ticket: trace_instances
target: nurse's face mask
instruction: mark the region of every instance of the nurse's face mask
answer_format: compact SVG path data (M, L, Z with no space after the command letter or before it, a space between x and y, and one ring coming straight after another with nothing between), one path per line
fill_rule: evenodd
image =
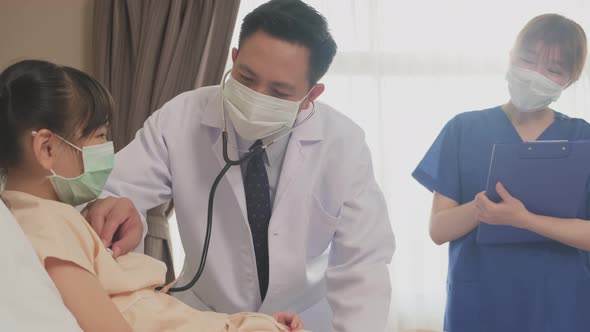
M553 49L548 49L540 42L535 49L526 51L516 54L508 70L506 77L512 104L521 112L534 112L545 108L554 102L558 100L562 92L569 84L569 75L559 64L559 50Z
M247 140L255 140L265 138L288 128L292 128L295 122L298 113L302 105L309 95L311 90L307 93L305 97L298 101L292 101L273 97L262 94L250 89L233 78L230 74L224 86L223 91L224 108L234 127L239 136Z
M559 85L543 75L535 71L511 65L508 71L507 76L508 86L512 104L521 112L534 112L543 109L559 99L560 96L565 87Z
M112 142L100 144L85 146L81 148L75 145L61 137L57 135L56 136L62 141L81 155L83 164L83 173L76 177L66 177L58 175L53 169L50 170L52 174L48 178L61 202L75 206L89 202L98 198L102 192L114 165L114 147ZM32 135L36 135L35 131Z

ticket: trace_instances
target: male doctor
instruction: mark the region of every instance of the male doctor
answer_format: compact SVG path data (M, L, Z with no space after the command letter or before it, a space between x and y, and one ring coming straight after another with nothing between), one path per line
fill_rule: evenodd
M324 92L324 85L318 82L328 69L336 52L336 45L330 34L324 17L300 0L273 0L259 7L245 17L241 29L238 48L232 50L233 67L223 86L207 87L184 93L171 100L149 118L134 140L116 156L116 167L105 190L117 197L128 197L141 213L170 199L174 199L179 229L186 256L184 270L176 285L183 286L193 278L200 261L206 227L207 202L213 180L224 166L222 132L225 122L229 136L228 149L230 158L235 159L245 154L250 148L280 138L262 153L229 170L217 189L213 213L213 225L209 256L203 275L193 288L176 296L196 309L222 312L257 311L267 313L285 310L300 312L307 330L350 332L385 330L391 291L387 267L394 250L394 240L383 195L375 180L370 154L361 129L345 116L328 106L314 101ZM111 198L91 205L85 213L107 244L111 244L113 231L120 224L121 241L138 245L141 238L141 229L128 200ZM117 248L118 254L125 252L125 248Z

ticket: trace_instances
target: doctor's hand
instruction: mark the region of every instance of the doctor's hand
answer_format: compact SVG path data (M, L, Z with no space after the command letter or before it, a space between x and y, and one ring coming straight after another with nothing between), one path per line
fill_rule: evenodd
M279 312L272 315L278 322L286 326L291 330L289 331L295 331L303 329L303 323L299 315L295 313L289 312Z
M502 201L498 203L491 201L484 192L477 194L474 201L475 203L478 219L483 222L494 225L507 225L522 228L527 218L531 214L526 208L522 202L511 195L499 181L496 185L496 190Z
M114 259L136 248L141 242L143 235L143 225L139 214L133 203L127 198L108 197L104 199L99 199L88 204L81 212L84 217L90 224L99 236L107 248L111 247Z

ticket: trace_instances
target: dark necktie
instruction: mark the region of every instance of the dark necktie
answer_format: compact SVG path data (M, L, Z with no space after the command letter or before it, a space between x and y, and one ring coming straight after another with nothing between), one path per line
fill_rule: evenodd
M255 253L259 284L262 300L264 300L267 291L269 278L268 234L268 228L271 215L269 183L267 174L263 158L265 152L261 152L252 157L249 161L246 170L244 182L248 219L251 230ZM258 146L262 144L260 140L257 140L252 147Z

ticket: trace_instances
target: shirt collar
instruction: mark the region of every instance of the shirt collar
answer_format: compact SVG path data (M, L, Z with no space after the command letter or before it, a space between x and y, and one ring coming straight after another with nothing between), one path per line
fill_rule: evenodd
M291 134L286 136L279 139L274 143L268 146L265 151L264 156L264 160L266 165L270 167L277 165L284 156ZM248 152L250 147L256 142L242 138L239 134L236 133L236 140L239 156L241 157ZM264 139L263 142L267 143L275 137L279 137L284 133L277 133L273 138L271 135L270 139Z

